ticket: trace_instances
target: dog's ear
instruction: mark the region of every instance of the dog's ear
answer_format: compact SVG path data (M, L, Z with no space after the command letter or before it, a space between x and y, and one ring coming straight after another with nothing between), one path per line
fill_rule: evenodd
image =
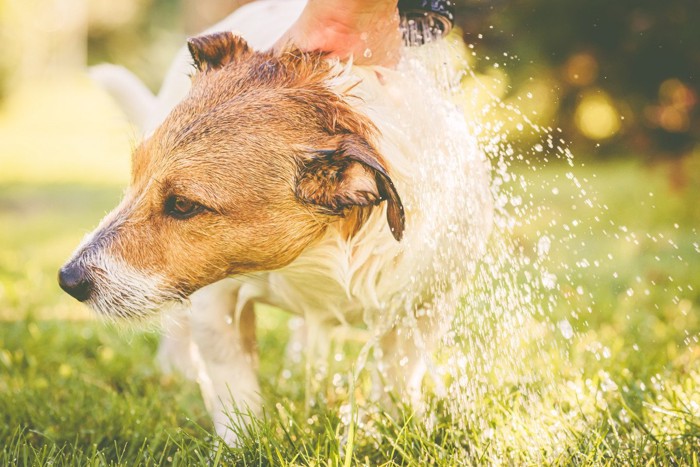
M398 242L402 238L405 226L405 216L402 203L393 183L374 148L363 138L355 134L340 136L336 147L315 152L311 159L305 162L297 179L296 192L297 197L304 202L320 207L324 212L334 215L342 215L350 208L376 205L383 201L387 201L387 221L393 236Z
M194 64L198 71L203 72L219 69L228 64L238 62L254 52L243 38L230 32L221 32L207 35L189 38L187 44L190 53L194 61Z

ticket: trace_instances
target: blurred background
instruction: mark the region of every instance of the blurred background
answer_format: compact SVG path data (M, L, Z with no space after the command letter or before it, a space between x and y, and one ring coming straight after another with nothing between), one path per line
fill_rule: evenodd
M698 117L698 86L700 82L700 38L697 21L700 16L700 2L693 0L502 0L490 2L464 2L459 19L466 41L480 43L481 54L498 56L505 52L518 57L506 68L514 90L533 79L550 88L551 94L540 104L550 109L543 117L564 130L567 138L573 141L575 152L599 157L634 156L647 159L684 157L696 149L700 128Z
M696 26L700 13L700 2L693 0L471 0L457 0L457 24L467 43L474 45L480 59L476 65L493 71L488 60L502 62L500 73L504 82L504 99L525 86L538 92L536 113L539 123L561 128L573 144L574 152L595 157L636 156L646 160L683 158L697 150L700 125L698 106L698 84L700 80L700 35ZM81 70L87 65L104 62L123 64L141 77L152 89L157 90L167 65L188 34L194 34L233 11L242 0L123 0L117 3L106 0L1 0L0 5L0 35L5 45L0 60L0 99L6 101L28 82L54 80L57 76Z

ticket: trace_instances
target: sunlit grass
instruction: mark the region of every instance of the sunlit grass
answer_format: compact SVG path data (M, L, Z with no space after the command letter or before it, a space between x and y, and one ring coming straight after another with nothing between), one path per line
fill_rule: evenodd
M700 448L700 239L700 180L697 158L682 162L687 181L679 186L669 174L670 166L648 167L630 160L572 168L555 164L528 175L536 204L548 207L541 220L516 232L525 251L531 251L544 225L557 218L558 229L547 266L557 276L561 301L543 322L540 338L559 342L538 356L549 369L550 379L535 396L522 385L497 385L492 396L475 402L485 423L460 429L438 408L430 431L421 417L393 412L361 399L352 407L345 392L326 405L322 399L306 414L300 374L288 379L281 375L287 331L283 313L260 309L259 331L266 420L256 426L240 450L217 444L195 384L161 374L154 362L158 336L152 331L125 331L93 320L83 308L57 288L55 271L82 238L118 200L128 175L129 131L104 96L80 79L67 87L40 87L10 101L0 117L0 227L0 455L1 465L92 464L283 464L452 465L464 462L491 464L697 465ZM577 193L564 174L572 170L605 209L589 209L573 198ZM566 339L556 324L568 320L574 333ZM350 424L356 429L352 445L347 442Z

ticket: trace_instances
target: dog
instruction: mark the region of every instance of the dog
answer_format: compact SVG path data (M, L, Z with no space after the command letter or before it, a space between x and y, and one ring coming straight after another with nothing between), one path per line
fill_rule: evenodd
M133 153L131 181L122 201L83 241L59 272L60 287L104 317L142 319L174 304L187 309L167 330L159 352L160 362L196 378L218 434L229 444L237 444L237 432L231 425L248 423L247 414L260 415L262 404L256 372L255 303L267 303L292 312L320 330L332 325L365 326L371 337L366 345L380 350L384 378L405 400L416 400L432 353L463 293L454 267L473 271L486 247L493 215L489 162L480 149L453 136L469 130L464 114L440 92L428 90L412 68L361 67L290 48L278 54L266 51L297 17L305 2L269 0L246 5L205 35L188 40L188 50L196 70L187 84L181 55L175 63L158 97L144 99L139 118L146 137ZM309 333L310 345L324 345L325 333Z

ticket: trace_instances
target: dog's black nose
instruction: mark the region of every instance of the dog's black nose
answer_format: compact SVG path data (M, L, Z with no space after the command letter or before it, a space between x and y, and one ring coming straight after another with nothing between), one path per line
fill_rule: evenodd
M69 294L79 301L82 302L86 301L90 296L92 289L92 284L83 268L73 263L69 263L60 269L58 277L60 287Z

